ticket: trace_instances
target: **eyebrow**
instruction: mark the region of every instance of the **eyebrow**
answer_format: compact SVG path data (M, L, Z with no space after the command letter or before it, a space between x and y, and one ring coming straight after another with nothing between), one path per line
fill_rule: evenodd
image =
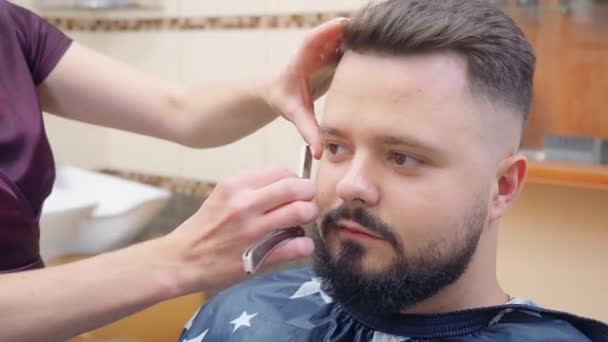
M320 128L319 130L321 135L329 135L339 137L345 137L346 135L339 130L338 129L326 126L320 126Z
M399 146L405 146L421 150L432 153L437 153L440 149L418 138L410 136L410 137L395 135L383 135L374 138L375 142L382 145ZM320 131L321 135L328 135L343 138L348 135L335 128L326 126L321 126Z

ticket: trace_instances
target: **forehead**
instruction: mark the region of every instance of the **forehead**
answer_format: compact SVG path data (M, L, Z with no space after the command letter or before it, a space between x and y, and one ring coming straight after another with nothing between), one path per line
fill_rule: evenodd
M349 131L353 134L373 134L404 135L416 138L433 139L435 144L446 138L463 140L468 134L471 139L478 133L480 124L476 112L478 108L469 90L466 61L459 54L449 52L416 54L398 57L364 54L347 52L341 61L329 90L322 125Z

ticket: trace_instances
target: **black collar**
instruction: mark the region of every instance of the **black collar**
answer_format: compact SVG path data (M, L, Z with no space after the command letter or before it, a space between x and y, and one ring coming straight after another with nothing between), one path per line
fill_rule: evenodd
M509 319L523 319L528 320L533 319L538 320L541 315L530 315L525 312L538 312L539 308L531 305L513 304L465 310L439 314L394 314L382 315L366 313L345 303L341 305L349 314L362 323L376 330L397 336L421 338L437 338L466 335L487 327L494 323L498 317L509 314Z

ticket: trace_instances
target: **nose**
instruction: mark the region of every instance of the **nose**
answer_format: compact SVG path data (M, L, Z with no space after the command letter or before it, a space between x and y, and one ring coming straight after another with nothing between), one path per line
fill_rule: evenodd
M375 206L380 200L380 192L378 187L373 180L372 171L370 168L366 167L366 163L362 160L357 160L355 157L352 162L343 178L337 184L337 194L345 203L358 202L367 206Z

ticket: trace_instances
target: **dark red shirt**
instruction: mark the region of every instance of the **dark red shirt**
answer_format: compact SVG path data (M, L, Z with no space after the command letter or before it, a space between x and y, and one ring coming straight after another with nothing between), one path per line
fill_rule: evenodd
M36 88L45 80L69 47L71 40L59 30L31 12L4 0L0 0L0 272L14 271L43 266L39 253L39 218L44 200L51 191L55 175L53 157L44 128L41 108Z

